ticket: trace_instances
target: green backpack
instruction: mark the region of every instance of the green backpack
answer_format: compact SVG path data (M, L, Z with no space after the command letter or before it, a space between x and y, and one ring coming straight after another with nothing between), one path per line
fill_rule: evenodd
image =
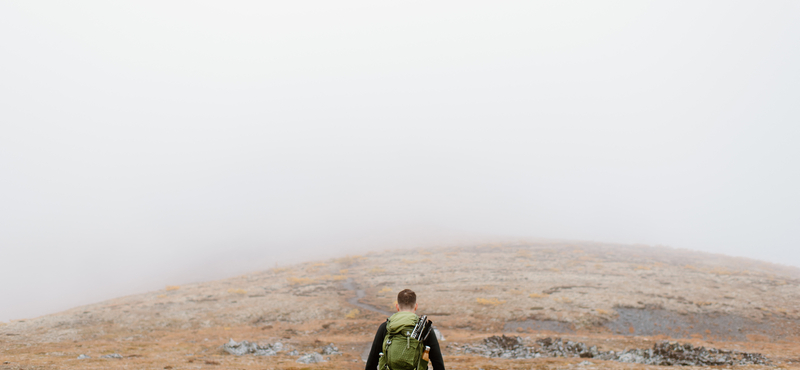
M383 341L383 355L379 359L378 370L427 370L428 361L422 360L422 356L424 349L424 344L416 339L411 337L411 333L420 317L411 312L401 311L394 314L388 319L386 327L387 333Z

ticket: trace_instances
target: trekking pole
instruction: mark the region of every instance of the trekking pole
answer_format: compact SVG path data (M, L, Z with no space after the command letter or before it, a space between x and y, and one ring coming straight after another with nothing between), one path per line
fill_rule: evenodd
M421 330L428 316L424 315L420 317L410 335L412 338L419 339L419 335L421 334Z
M412 333L412 337L418 340L419 340L423 331L425 325L427 321L427 315L422 315L424 316L421 316L415 327L414 331Z
M432 326L433 322L429 320L428 322L427 320L427 326L425 329L426 331L422 334L424 334L422 340L420 340L424 342L430 334L430 333L432 330Z

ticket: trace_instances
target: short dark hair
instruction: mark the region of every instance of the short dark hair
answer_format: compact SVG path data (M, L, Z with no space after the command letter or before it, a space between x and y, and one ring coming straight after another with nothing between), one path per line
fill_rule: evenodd
M397 302L400 307L407 308L413 308L416 303L416 296L415 292L409 289L404 289L398 293Z

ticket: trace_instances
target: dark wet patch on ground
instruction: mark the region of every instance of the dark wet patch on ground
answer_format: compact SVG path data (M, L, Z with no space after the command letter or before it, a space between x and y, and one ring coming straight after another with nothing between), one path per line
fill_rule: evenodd
M605 327L618 334L648 336L664 335L675 338L688 338L699 335L706 339L743 341L748 340L747 335L760 335L772 338L782 338L793 335L793 331L797 329L798 325L796 321L786 319L757 321L752 319L735 315L719 313L709 313L701 314L691 313L681 314L676 312L658 308L650 309L644 308L616 308L618 315L616 320L606 323Z
M619 314L615 319L602 325L598 329L607 330L613 333L628 336L656 336L663 335L673 338L699 338L732 341L747 341L749 336L756 335L774 339L780 339L800 335L800 321L783 318L776 318L760 321L740 316L721 313L687 313L683 314L659 308L633 308L619 307L614 310ZM541 320L508 321L504 326L504 331L509 332L522 330L545 331L560 333L574 333L575 329L571 324L557 321Z

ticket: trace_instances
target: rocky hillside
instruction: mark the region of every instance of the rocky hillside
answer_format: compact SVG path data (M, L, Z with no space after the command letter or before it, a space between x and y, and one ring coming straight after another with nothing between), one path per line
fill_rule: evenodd
M0 327L0 345L4 350L3 368L22 368L26 366L98 368L127 364L133 366L211 367L227 363L246 368L263 368L264 362L285 368L294 367L299 356L334 341L343 353L325 361L328 368L363 368L362 353L379 323L392 311L395 294L405 287L418 293L421 314L428 314L445 337L445 352L456 367L470 367L484 360L455 350L468 343L501 333L532 337L551 335L580 337L583 342L599 344L602 350L623 350L630 346L652 347L652 340L681 340L701 345L710 343L733 350L757 350L787 364L800 355L790 343L800 336L800 270L751 260L664 248L583 243L507 243L476 246L386 251L270 269L224 280L181 286L169 286L160 291L115 299L33 319L15 321ZM219 349L230 339L282 344L277 356L234 356ZM549 360L527 359L545 367ZM116 362L101 355L119 354ZM80 354L92 358L78 360Z

